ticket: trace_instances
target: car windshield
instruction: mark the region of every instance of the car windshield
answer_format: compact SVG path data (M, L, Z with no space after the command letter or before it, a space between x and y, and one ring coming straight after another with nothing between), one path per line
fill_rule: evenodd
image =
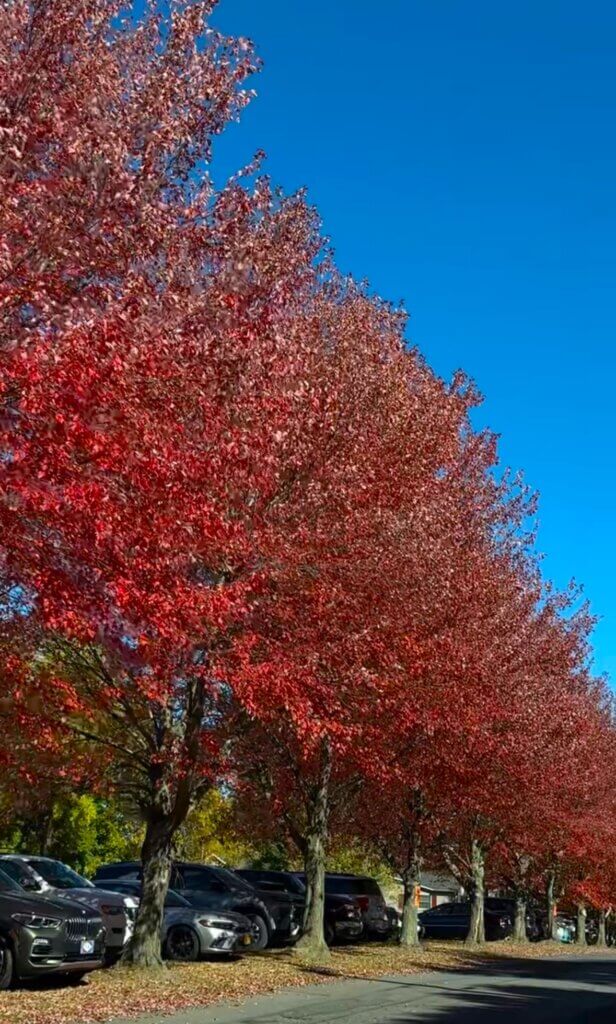
M305 885L300 878L292 874L281 876L280 885L281 887L297 894L304 895L306 891Z
M300 895L305 895L305 886L299 878L290 873L285 873L250 871L245 876L249 882L257 888L266 888L272 891L285 892L289 892Z
M227 885L236 888L240 888L248 892L254 892L253 886L252 886L237 874L227 869L217 867L215 870L216 876L222 880Z
M191 905L187 900L178 893L172 890L168 890L165 900L165 907L190 907Z
M23 893L23 889L11 878L3 871L0 868L0 892L6 892Z
M132 884L130 883L115 882L114 880L109 880L100 886L100 889L105 891L119 893L117 894L139 897L141 886L137 883Z
M58 861L39 859L30 859L28 863L32 869L38 873L48 884L54 887L62 889L71 889L89 887L93 887L91 883L83 877L79 875L66 865Z
M380 891L376 882L370 879L340 876L326 876L325 883L325 892L333 894L364 895L380 895Z

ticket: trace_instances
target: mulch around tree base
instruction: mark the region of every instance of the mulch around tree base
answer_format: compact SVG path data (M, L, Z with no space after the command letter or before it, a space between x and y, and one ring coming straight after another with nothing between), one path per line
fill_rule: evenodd
M270 993L286 987L300 986L344 978L362 978L445 969L450 970L504 958L535 958L581 952L591 956L607 952L590 947L586 950L557 943L519 945L508 942L490 943L486 947L470 949L460 943L432 941L418 951L403 949L386 943L336 948L326 962L317 965L285 952L248 956L236 961L209 961L196 964L172 964L159 973L119 967L96 972L76 987L69 987L55 979L0 994L0 1024L91 1024L150 1013L164 1013L225 1000L240 1002L256 995Z

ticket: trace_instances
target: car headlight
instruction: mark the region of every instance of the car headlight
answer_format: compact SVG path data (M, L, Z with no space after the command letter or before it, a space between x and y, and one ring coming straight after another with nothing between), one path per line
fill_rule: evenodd
M204 917L206 918L199 918L198 923L203 926L230 931L233 930L233 924L229 921L222 921L216 918Z
M124 911L124 907L120 905L105 904L101 904L100 907L102 913L109 915L121 915Z
M11 915L13 920L26 927L36 929L40 928L59 929L62 924L62 920L54 917L50 917L34 914L22 914L19 913Z

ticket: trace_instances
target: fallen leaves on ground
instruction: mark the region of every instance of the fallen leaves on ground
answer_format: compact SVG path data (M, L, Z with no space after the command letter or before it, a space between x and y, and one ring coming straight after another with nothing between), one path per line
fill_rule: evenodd
M606 952L589 947L586 951L556 943L546 943L518 946L508 942L490 944L483 948L469 949L459 942L426 942L421 951L408 950L389 944L373 944L335 949L327 962L316 964L284 951L244 957L235 961L211 961L194 964L172 964L159 973L119 967L93 973L80 985L69 987L58 979L37 982L35 987L0 993L0 1024L97 1024L120 1017L129 1018L155 1012L159 1014L224 1000L241 1002L249 998L284 988L348 978L370 978L387 974L418 973L432 970L455 969L502 958L523 957L534 958L583 952L591 955Z

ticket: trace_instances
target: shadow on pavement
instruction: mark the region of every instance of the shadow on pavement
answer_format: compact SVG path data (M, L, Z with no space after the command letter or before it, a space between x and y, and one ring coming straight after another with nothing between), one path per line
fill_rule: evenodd
M416 1024L423 1021L435 1021L441 1024L495 1024L499 1022L533 1024L563 1021L578 1024L616 1022L616 958L610 956L561 960L517 959L493 961L461 967L450 973L430 973L420 976L370 979L371 984L409 989L409 1011L387 1005L387 996L383 1000L383 1024ZM306 973L328 973L327 969L309 968ZM450 984L454 976L460 983ZM418 998L413 1000L412 989Z

